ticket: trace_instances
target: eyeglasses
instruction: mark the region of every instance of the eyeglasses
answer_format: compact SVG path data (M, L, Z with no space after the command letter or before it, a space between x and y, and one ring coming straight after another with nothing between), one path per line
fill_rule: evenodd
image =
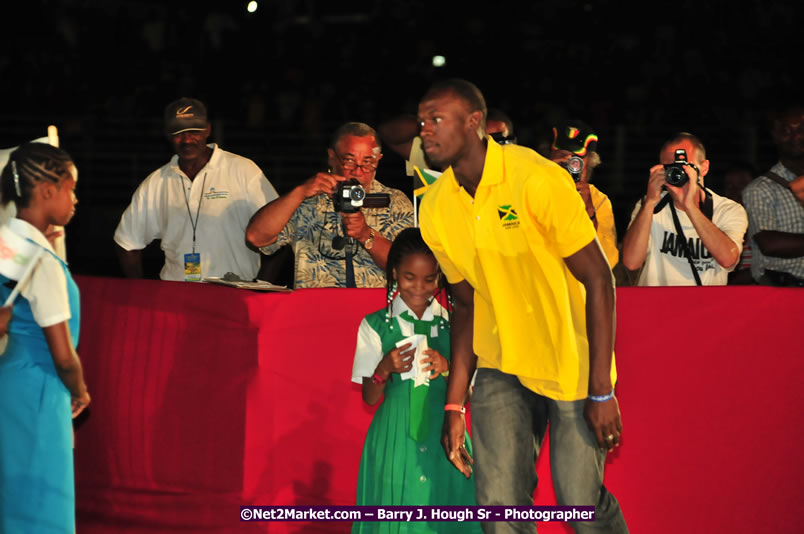
M336 152L333 151L336 157L341 164L344 170L352 171L359 167L366 174L373 172L377 169L378 164L378 160L370 160L366 161L362 164L358 164L356 160L350 157L345 158L341 156Z

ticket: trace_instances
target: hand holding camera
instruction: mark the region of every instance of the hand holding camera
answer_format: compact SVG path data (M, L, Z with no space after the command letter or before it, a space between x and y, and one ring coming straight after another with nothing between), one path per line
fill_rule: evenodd
M576 183L580 182L583 174L584 160L580 157L567 150L553 150L550 155L550 159L565 169L571 176Z
M361 184L356 179L352 178L338 183L333 198L334 209L341 213L356 213L362 208L370 209L388 207L390 204L390 195L386 193L367 193Z
M352 213L340 213L343 220L344 234L348 237L350 237L361 243L367 238L369 237L369 228L362 213L359 211Z
M370 230L362 213L361 208L371 209L388 207L390 203L390 195L386 193L367 193L361 184L355 179L348 179L338 182L333 197L333 208L342 215L344 235L366 245L367 249L372 247L365 241L372 239ZM333 242L333 247L338 249L343 248Z
M678 187L684 186L691 179L697 182L700 172L696 165L688 161L686 150L682 149L676 149L674 155L674 163L663 165L665 172L665 179L667 184ZM691 170L694 170L695 174L693 175Z
M700 171L696 165L688 161L685 149L675 150L673 163L655 165L651 170L646 198L646 202L656 205L660 200L662 190L667 190L672 196L675 205L685 210L690 207L697 206L703 199L703 192L698 184L700 175Z
M338 186L338 184L346 180L346 178L342 176L330 173L320 172L307 180L302 186L303 195L305 199L318 195L322 193L333 194Z
M554 162L558 164L568 172L575 182L576 189L581 196L585 204L588 213L591 218L595 212L591 197L588 182L582 181L584 165L584 159L567 150L553 150L550 155L550 159Z

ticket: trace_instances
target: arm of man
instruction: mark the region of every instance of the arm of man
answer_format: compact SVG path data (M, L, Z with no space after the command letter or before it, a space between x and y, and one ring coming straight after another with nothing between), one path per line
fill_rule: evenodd
M753 239L760 251L766 256L782 258L795 258L804 256L804 234L793 233L777 230L779 226L777 221L776 200L769 190L760 183L754 182L747 187L743 193L744 204L748 213ZM792 181L794 183L801 181L801 177Z
M636 270L641 268L647 256L650 236L650 230L653 218L653 210L661 198L662 187L665 183L665 177L663 165L657 165L651 168L646 196L643 200L639 211L630 224L623 239L622 261L627 270Z
M782 258L796 258L804 256L804 234L797 234L793 233L769 230L763 230L754 234L753 238L762 253L767 256Z
M721 266L726 269L730 269L736 265L739 260L741 251L741 244L735 242L702 213L698 206L688 208L687 214L703 244Z
M142 250L127 250L121 247L119 244L115 244L116 253L124 276L128 278L144 278L142 256Z
M407 196L399 190L390 189L390 206L382 212L384 215L376 218L375 227L369 227L362 212L342 215L346 228L346 235L352 237L365 247L370 235L371 230L373 230L374 240L371 248L367 250L375 264L384 271L386 267L388 254L393 240L403 229L413 227L413 206Z
M374 242L372 248L368 251L376 265L385 272L386 269L388 255L392 242L384 237L379 232L375 231L374 234ZM360 243L364 245L368 237L368 233L366 233L366 238Z
M151 242L162 237L162 224L163 216L166 212L162 200L165 196L159 193L163 186L160 180L160 171L155 171L138 186L132 197L131 202L122 215L114 234L115 250L124 276L128 278L144 278L143 259L143 251Z
M419 134L419 125L415 116L409 115L403 115L384 122L378 126L377 131L384 144L397 154L405 159L409 159L413 141L415 137Z
M270 282L274 284L292 286L293 282L293 277L294 253L291 245L286 245L281 247L273 254L268 255L260 253L260 267L257 275L257 279Z
M790 185L791 189L796 197L803 206L804 204L804 176L799 176L793 180Z
M675 202L682 206L703 244L720 266L727 270L733 268L739 260L742 247L742 235L739 243L736 242L704 215L700 208L700 202L703 197L703 192L694 177L691 176L688 182L682 187L667 185L668 189L673 196ZM744 237L747 220L743 213L744 227L742 233Z
M251 218L246 229L246 238L249 243L257 248L268 246L276 241L281 231L287 224L295 211L305 199L324 192L331 193L335 191L338 181L344 181L343 177L327 173L318 173L292 190L260 208Z
M446 404L464 405L471 379L476 369L477 359L473 349L474 289L466 280L450 285L450 291L453 298L453 307L451 322L450 372L446 397ZM464 415L455 411L446 411L442 433L442 445L450 462L468 478L472 471L471 466L472 460L464 446L465 434L465 422Z
M365 247L373 231L373 242L371 248L366 249L374 262L380 269L385 270L386 268L388 254L391 245L391 241L383 236L378 229L374 229L369 227L362 212L358 212L347 214L342 214L346 230L345 235L352 237Z
M611 366L614 343L615 315L615 298L613 277L597 241L594 240L564 260L570 271L586 288L586 312L587 334L589 345L589 395L603 396L609 394L613 388L611 381ZM619 445L622 426L617 399L613 398L604 402L586 401L585 412L586 420L600 447L611 449L614 445ZM612 434L614 438L611 442L604 438Z

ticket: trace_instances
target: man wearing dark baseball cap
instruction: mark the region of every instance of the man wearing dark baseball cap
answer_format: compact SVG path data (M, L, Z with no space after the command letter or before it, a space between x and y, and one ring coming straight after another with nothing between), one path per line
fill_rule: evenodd
M265 204L277 198L277 193L258 166L251 160L223 150L214 143L207 144L211 129L205 104L196 99L183 97L167 105L164 112L164 132L176 154L169 162L149 175L136 191L117 228L114 238L118 246L118 255L124 274L129 277L143 277L142 249L155 239L161 239L161 247L165 254L165 263L160 273L163 280L198 281L207 277L222 277L227 273L233 273L246 280L257 278L261 263L261 254L245 245L245 229L252 215Z
M184 97L173 102L166 107L164 117L165 131L170 135L176 135L186 131L203 131L209 124L207 118L207 111L205 105L198 100Z
M595 226L598 238L611 267L617 264L619 257L613 209L609 198L589 182L594 168L600 165L601 160L597 152L598 137L589 125L579 120L566 120L553 127L553 143L551 148L550 159L567 169L575 182L576 188L583 198L589 216Z

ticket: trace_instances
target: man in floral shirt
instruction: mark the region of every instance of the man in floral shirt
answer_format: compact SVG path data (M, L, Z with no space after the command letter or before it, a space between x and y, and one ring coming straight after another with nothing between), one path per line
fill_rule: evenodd
M329 173L320 172L281 197L262 207L252 218L246 230L247 240L265 254L274 254L282 245L291 244L295 254L295 288L329 287L347 287L347 251L351 255L355 287L386 287L385 269L388 251L393 240L402 229L413 226L413 207L407 196L401 191L384 186L375 179L377 166L382 156L380 142L374 129L364 123L350 122L340 127L335 133L328 152ZM367 193L382 193L390 195L390 204L387 208L362 209L354 213L338 213L333 204L332 195L336 190L338 182L355 178Z

